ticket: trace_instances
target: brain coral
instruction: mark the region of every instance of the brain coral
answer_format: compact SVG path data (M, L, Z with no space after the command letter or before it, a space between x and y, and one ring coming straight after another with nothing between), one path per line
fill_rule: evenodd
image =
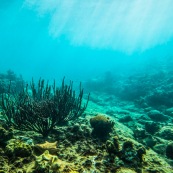
M114 122L109 119L109 118L103 115L98 115L90 119L90 123L92 128L93 128L92 134L100 138L104 138L108 137L110 132L112 132L114 124Z

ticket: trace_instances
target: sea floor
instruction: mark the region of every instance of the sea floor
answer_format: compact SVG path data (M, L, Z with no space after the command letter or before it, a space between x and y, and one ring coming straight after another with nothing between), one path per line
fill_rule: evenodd
M0 172L9 173L59 173L63 172L72 173L173 173L173 162L171 156L173 154L173 150L170 149L168 154L168 147L173 139L172 110L155 110L149 106L144 108L130 101L122 101L116 97L104 94L92 93L88 107L84 115L74 122L71 122L67 125L58 127L46 138L43 137L35 132L27 131L20 131L12 129L5 129L3 117L0 115ZM92 134L93 129L90 124L90 119L98 115L109 117L109 120L114 122L114 127L109 136L105 138L100 138ZM161 117L155 118L156 115Z

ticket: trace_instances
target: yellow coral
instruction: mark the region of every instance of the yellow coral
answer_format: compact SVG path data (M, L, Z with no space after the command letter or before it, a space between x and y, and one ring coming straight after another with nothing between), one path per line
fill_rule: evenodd
M43 152L47 150L50 152L48 153L55 154L56 154L58 150L57 147L57 141L52 143L46 141L44 144L36 144L34 147L39 150L39 151L43 153Z
M50 154L48 150L46 150L42 155L38 156L36 156L35 169L38 170L45 170L54 171L58 171L62 172L66 166L68 166L70 171L70 173L77 173L76 171L72 170L71 165L71 164L66 162L59 159L58 158L57 156L53 155Z

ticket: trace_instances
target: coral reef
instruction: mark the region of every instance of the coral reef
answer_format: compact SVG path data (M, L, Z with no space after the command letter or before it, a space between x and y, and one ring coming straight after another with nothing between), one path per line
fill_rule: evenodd
M6 119L6 124L9 126L13 126L21 130L26 130L35 131L43 135L43 137L47 137L52 130L53 130L55 126L69 121L74 120L81 116L84 112L88 104L89 98L89 94L86 104L82 106L83 90L80 84L80 90L77 98L74 90L73 92L72 81L69 86L65 84L63 78L62 84L60 88L56 88L55 81L52 88L48 83L45 85L43 80L39 79L37 90L36 88L33 79L31 83L31 88L32 94L29 94L28 85L24 88L22 93L17 94L15 97L9 94L2 94L2 106L4 118Z
M167 173L167 172L171 172L168 164L157 158L157 154L148 150L141 144L134 140L129 138L125 138L121 131L118 130L118 124L116 128L117 130L117 136L114 132L110 133L108 140L100 140L100 138L95 138L95 136L91 135L92 130L90 126L90 116L85 118L81 118L77 123L71 123L70 125L66 126L57 127L52 133L49 137L49 141L45 141L41 136L37 135L34 136L28 132L18 131L14 130L14 136L19 139L12 139L8 141L6 146L0 153L2 158L0 162L2 166L1 170L8 172L19 172L36 173L41 172L45 173L50 172L65 172L69 173L92 172L115 172L115 173L124 171L129 172L139 172L143 170L145 172L150 169L151 171ZM34 147L29 141L31 136L35 142ZM164 170L160 165L168 167ZM124 133L128 133L127 129ZM40 145L40 141L42 141ZM25 135L26 137L22 136Z
M5 154L9 156L10 157L27 157L32 155L32 150L31 146L19 140L11 139L10 141L9 139L7 146L5 148Z
M118 153L120 149L118 138L116 135L115 138L114 136L112 141L108 140L106 142L106 148L107 152L111 155L114 154L118 154Z
M147 132L153 135L154 134L158 131L159 131L160 127L160 125L158 123L154 122L146 122L145 124L145 128Z
M166 148L166 156L172 160L173 160L173 142L172 142L168 144Z
M7 130L2 127L0 127L0 144L2 145L12 138L13 137L13 133L12 129Z
M121 152L121 158L126 162L128 162L134 164L134 165L141 164L143 160L143 155L146 154L146 149L143 147L141 147L137 149L136 150L132 142L131 141L127 141L123 143L123 146Z
M57 141L52 143L46 141L45 143L41 144L36 144L34 147L35 151L37 151L41 153L42 153L47 150L47 152L48 150L50 154L56 154L58 150L57 147Z
M56 156L51 155L47 149L43 154L37 157L36 158L35 166L34 169L36 169L32 172L41 172L45 173L50 171L51 172L57 172L60 168L62 164L58 159L58 157Z
M112 121L107 117L103 115L98 115L90 119L90 123L92 128L93 128L93 132L92 130L93 135L94 135L100 138L104 138L108 137L110 132L112 132L114 124L114 122Z
M157 110L153 110L148 112L148 116L154 121L158 122L159 121L164 121L169 119L170 118L159 111Z
M88 100L86 97L86 104L82 105L83 95L83 90L80 88L78 97L74 92L72 87L72 83L65 85L63 80L61 87L57 88L54 83L53 87L48 84L45 85L44 80L40 80L37 85L32 81L30 86L26 86L22 94L3 93L3 99L0 106L1 111L0 118L0 172L9 173L55 173L59 172L70 173L98 173L102 172L115 173L173 173L173 159L172 155L173 151L173 143L172 145L173 133L172 127L173 117L172 115L173 109L166 103L164 107L156 108L160 103L150 108L151 103L147 102L147 96L144 98L143 103L139 105L139 101L135 102L121 100L113 95L92 93L92 99L87 107ZM142 78L138 75L135 79L131 79L131 84L126 86L127 96L130 95L136 99L149 86L148 82L144 88L139 87L137 91L128 91L128 87L133 88L139 86L133 82L139 78L144 81L138 85L145 85L145 81L150 77ZM108 72L105 79L113 85L115 82ZM80 115L85 111L85 116ZM15 102L20 100L19 105ZM126 98L124 94L121 99ZM167 102L171 103L170 98ZM141 91L141 93L132 94ZM28 127L24 126L26 122ZM50 126L53 122L53 128ZM52 117L57 116L55 119Z
M96 92L97 94L101 94L105 93L110 96L116 96L122 101L134 102L137 106L143 107L147 107L149 106L159 110L164 107L169 108L171 108L173 104L173 99L172 101L173 93L173 80L172 82L173 72L171 68L170 69L170 64L166 64L169 62L164 62L165 66L163 70L163 68L155 68L150 71L146 73L138 71L131 73L127 74L126 72L117 73L119 72L106 72L102 75L96 78L91 79L86 82L86 86L90 92Z

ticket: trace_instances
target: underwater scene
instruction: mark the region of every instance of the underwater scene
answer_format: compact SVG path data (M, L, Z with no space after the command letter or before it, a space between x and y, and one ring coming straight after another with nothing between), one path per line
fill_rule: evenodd
M0 0L0 173L173 173L173 0L168 0L34 0Z

